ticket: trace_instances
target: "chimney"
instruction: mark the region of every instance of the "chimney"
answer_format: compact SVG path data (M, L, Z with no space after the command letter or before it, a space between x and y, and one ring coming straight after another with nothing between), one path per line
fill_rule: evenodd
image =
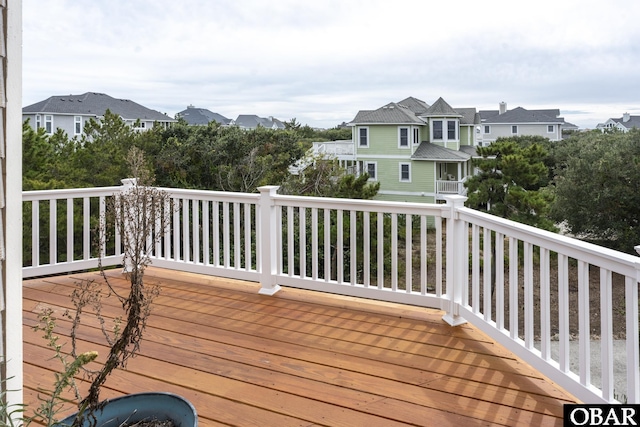
M507 106L506 102L503 101L499 103L499 114L504 114L507 110Z
M630 114L628 113L624 113L623 116L623 122L628 122L630 119Z

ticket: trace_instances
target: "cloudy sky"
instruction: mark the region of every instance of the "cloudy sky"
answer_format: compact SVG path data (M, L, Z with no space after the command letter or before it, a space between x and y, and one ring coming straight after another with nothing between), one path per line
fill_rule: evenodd
M610 117L621 117L624 112L640 115L640 2L636 0L605 1L579 0L538 0L534 2L478 0L437 1L415 0L162 0L23 0L23 106L57 95L101 92L117 98L125 98L173 116L188 105L205 108L233 119L239 114L257 114L327 128L352 119L360 109L373 109L411 95L431 104L440 96L454 107L498 108L499 101L506 101L509 108L559 108L567 121L589 129Z

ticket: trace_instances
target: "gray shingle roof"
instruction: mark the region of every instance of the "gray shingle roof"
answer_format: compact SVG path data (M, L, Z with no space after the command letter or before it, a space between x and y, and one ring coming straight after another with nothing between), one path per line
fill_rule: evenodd
M459 117L461 124L465 125L480 124L480 117L475 108L452 108L443 98L439 98L431 107L423 101L413 97L409 97L397 103L390 103L376 110L360 110L350 124L423 124L426 122L420 117Z
M397 103L405 106L411 110L411 111L417 115L420 115L426 112L430 106L425 102L421 100L414 97L408 97L403 100Z
M518 107L501 114L493 110L488 110L480 111L482 122L489 124L494 123L494 124L539 123L563 123L565 119L557 117L560 113L558 109L534 110L527 110L521 107Z
M459 113L462 116L460 120L460 124L465 125L471 125L480 123L480 117L475 108L455 108L455 111Z
M211 112L210 110L201 108L197 108L193 106L188 106L186 109L176 114L185 120L188 124L193 125L207 125L209 122L214 121L222 125L226 125L230 123L231 119L229 119L217 113Z
M634 116L630 115L629 120L625 122L622 118L612 118L612 120L624 126L628 129L630 129L634 127L639 128L640 128L640 116Z
M461 151L467 154L472 157L474 157L478 156L477 149L477 147L476 146L466 145L460 145L460 151Z
M419 144L419 146L411 157L412 160L426 160L439 161L462 162L470 159L471 155L466 152L453 150L431 143L424 141Z
M102 93L88 92L80 95L69 95L53 96L47 99L23 108L23 113L59 114L80 115L104 116L107 109L127 120L137 120L135 119L171 122L177 121L166 115L155 110L150 109L127 99L117 99Z
M234 124L240 127L248 129L254 129L260 126L271 129L275 127L279 129L284 129L285 127L283 123L279 120L272 117L268 118L262 118L256 115L239 115L236 120Z
M441 97L423 114L420 116L427 117L461 117L462 115L454 109Z
M424 124L424 121L417 117L415 113L406 106L401 104L392 102L376 110L362 110L358 112L356 116L351 122L353 124Z

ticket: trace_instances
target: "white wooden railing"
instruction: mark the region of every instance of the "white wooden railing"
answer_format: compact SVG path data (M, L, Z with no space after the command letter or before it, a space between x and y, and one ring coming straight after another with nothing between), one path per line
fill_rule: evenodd
M441 195L448 194L458 195L462 195L466 194L467 189L464 185L464 180L460 181L442 180L436 180L436 193Z
M287 286L443 309L445 321L454 326L469 321L583 401L595 402L623 400L640 404L638 321L639 258L465 208L463 196L447 196L447 204L426 204L285 196L277 194L277 187L262 187L259 194L167 189L173 199L164 209L171 209L172 226L155 249L153 264L162 267L260 282L262 294L272 294ZM93 229L109 197L122 187L24 192L25 232L24 277L60 273L96 267L98 250L92 248ZM614 320L622 310L624 337L626 344L626 375L618 378L613 371ZM104 265L121 264L120 238L116 234L103 245ZM601 364L591 363L589 350L594 343L601 346ZM621 286L625 289L624 301L612 301L613 290ZM551 330L551 324L559 324L558 330ZM573 316L571 307L579 308Z

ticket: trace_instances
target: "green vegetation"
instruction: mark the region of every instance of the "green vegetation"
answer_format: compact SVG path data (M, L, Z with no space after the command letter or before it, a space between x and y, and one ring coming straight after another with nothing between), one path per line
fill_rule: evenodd
M146 132L138 132L128 125L118 116L107 111L101 123L91 120L86 124L80 137L70 138L62 131L47 136L42 128L35 132L26 121L23 126L23 190L121 185L120 180L128 176L126 154L133 146L142 149L154 173L158 186L228 191L253 192L261 185L281 185L289 180L289 167L303 156L312 141L351 138L351 129L315 130L292 119L285 130L274 130L262 128L247 131L234 127L222 127L215 123L204 126L189 126L183 120L168 129L157 126ZM343 170L333 167L330 171L342 180L345 174ZM303 190L292 188L295 182L288 182L288 187L296 194L308 194ZM360 197L369 197L370 191Z
M468 206L477 209L487 211L499 216L543 228L548 229L554 229L553 222L548 219L547 214L551 198L548 192L544 190L548 169L543 162L548 153L536 139L522 137L518 140L508 139L499 139L488 147L479 147L478 152L482 157L473 161L475 167L479 170L478 174L470 178L466 183L468 190Z
M569 232L582 239L625 252L634 253L633 246L640 244L640 194L637 190L640 185L640 130L634 129L627 133L594 131L573 133L565 140L554 142L542 137L519 137L499 139L490 146L478 150L483 157L475 162L480 171L479 175L469 179L467 186L469 190L468 206L500 216L547 229L553 229L560 224Z
M640 130L634 129L627 133L618 132L602 133L598 131L575 135L559 144L554 151L555 163L555 202L550 213L557 222L563 221L569 232L573 233L580 237L620 250L633 253L633 246L640 244L640 168Z

